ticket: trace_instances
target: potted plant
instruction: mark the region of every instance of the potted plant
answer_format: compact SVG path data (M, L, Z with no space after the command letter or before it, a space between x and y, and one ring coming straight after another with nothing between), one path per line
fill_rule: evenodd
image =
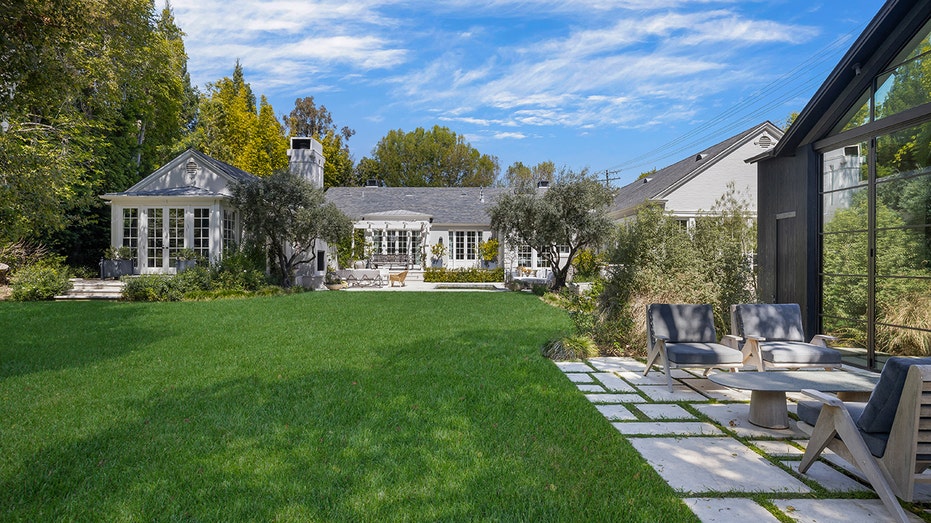
M196 266L201 256L195 251L189 248L185 248L178 251L176 269L177 267L177 273L181 273Z
M325 276L324 283L325 287L329 290L338 290L342 289L346 287L346 283L335 273L331 271L328 271Z
M438 268L442 267L443 263L443 259L447 252L446 246L442 243L442 239L440 239L438 243L433 244L430 249L432 258L432 264L434 268Z
M492 263L496 263L499 251L499 242L496 238L492 238L479 244L479 251L483 265L485 269L491 268Z
M102 279L112 278L117 279L124 275L129 275L133 274L133 269L132 250L127 246L121 246L119 247L111 247L106 250L103 257L100 262L100 270Z

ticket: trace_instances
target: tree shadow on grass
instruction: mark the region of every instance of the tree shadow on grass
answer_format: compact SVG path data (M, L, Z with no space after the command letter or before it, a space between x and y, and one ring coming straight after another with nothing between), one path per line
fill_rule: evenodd
M3 334L3 341L0 345L0 379L43 371L79 367L116 357L142 348L164 337L168 333L164 327L158 328L157 321L139 321L139 315L152 313L134 304L91 302L69 302L65 303L0 303L0 330Z
M509 333L463 332L455 337L467 340L429 358L412 359L411 354L424 354L424 340L411 340L409 346L384 347L383 358L367 368L329 368L324 371L245 375L200 386L162 389L137 400L124 400L123 417L97 432L68 441L44 441L33 455L10 459L0 469L0 504L6 517L23 520L73 519L240 520L567 520L647 520L643 513L687 520L689 512L630 447L581 396L559 372L527 347L510 350L482 344Z

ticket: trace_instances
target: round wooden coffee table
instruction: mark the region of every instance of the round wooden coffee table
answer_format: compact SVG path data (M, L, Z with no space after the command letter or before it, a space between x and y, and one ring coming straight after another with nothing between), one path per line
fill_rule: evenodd
M710 375L709 379L714 383L735 389L751 391L749 422L760 427L775 429L784 429L789 427L786 392L798 392L804 389L810 389L826 392L847 393L846 400L866 400L878 381L879 375L874 376L842 371L811 370L813 371L781 371L717 373Z

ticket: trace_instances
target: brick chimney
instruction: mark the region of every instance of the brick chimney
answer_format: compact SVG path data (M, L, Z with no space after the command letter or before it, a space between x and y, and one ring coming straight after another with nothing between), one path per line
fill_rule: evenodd
M322 144L313 138L307 137L292 137L290 140L290 148L287 152L289 159L289 167L292 173L300 176L311 182L314 187L323 188L323 174L325 162L325 158L323 154Z

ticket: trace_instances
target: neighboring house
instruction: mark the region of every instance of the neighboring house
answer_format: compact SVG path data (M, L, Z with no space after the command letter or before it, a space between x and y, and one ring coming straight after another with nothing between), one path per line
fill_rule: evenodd
M852 347L845 359L876 369L884 359L883 352L915 355L926 350L931 338L928 304L931 287L931 96L927 84L931 67L931 0L888 0L823 83L775 148L756 158L759 178L759 239L760 289L765 301L800 303L807 335L822 332L842 336L841 346Z
M434 244L443 244L447 254L439 261L444 267L453 269L482 267L478 245L492 238L491 222L488 211L496 202L498 195L510 189L473 187L381 187L373 183L363 187L333 187L327 190L326 198L354 220L356 230L363 230L368 260L379 259L403 260L416 267L429 267L434 264L430 250Z
M225 251L238 247L241 242L243 227L239 213L232 205L231 185L235 182L247 182L257 180L254 175L194 150L187 150L125 191L101 195L111 206L111 245L115 247L125 246L131 249L135 263L134 274L168 273L176 273L178 253L181 249L190 249L213 262L221 260ZM292 138L289 153L291 171L301 175L318 187L322 186L324 160L321 143L309 138ZM321 243L321 249L325 251L327 247Z
M728 191L728 184L733 183L736 190L748 198L749 209L755 216L757 187L756 169L745 160L772 148L782 138L783 132L772 123L767 121L682 160L648 175L624 187L620 188L608 216L614 220L620 222L633 218L642 204L648 202L661 205L666 212L691 226L700 214L709 212L715 201Z

